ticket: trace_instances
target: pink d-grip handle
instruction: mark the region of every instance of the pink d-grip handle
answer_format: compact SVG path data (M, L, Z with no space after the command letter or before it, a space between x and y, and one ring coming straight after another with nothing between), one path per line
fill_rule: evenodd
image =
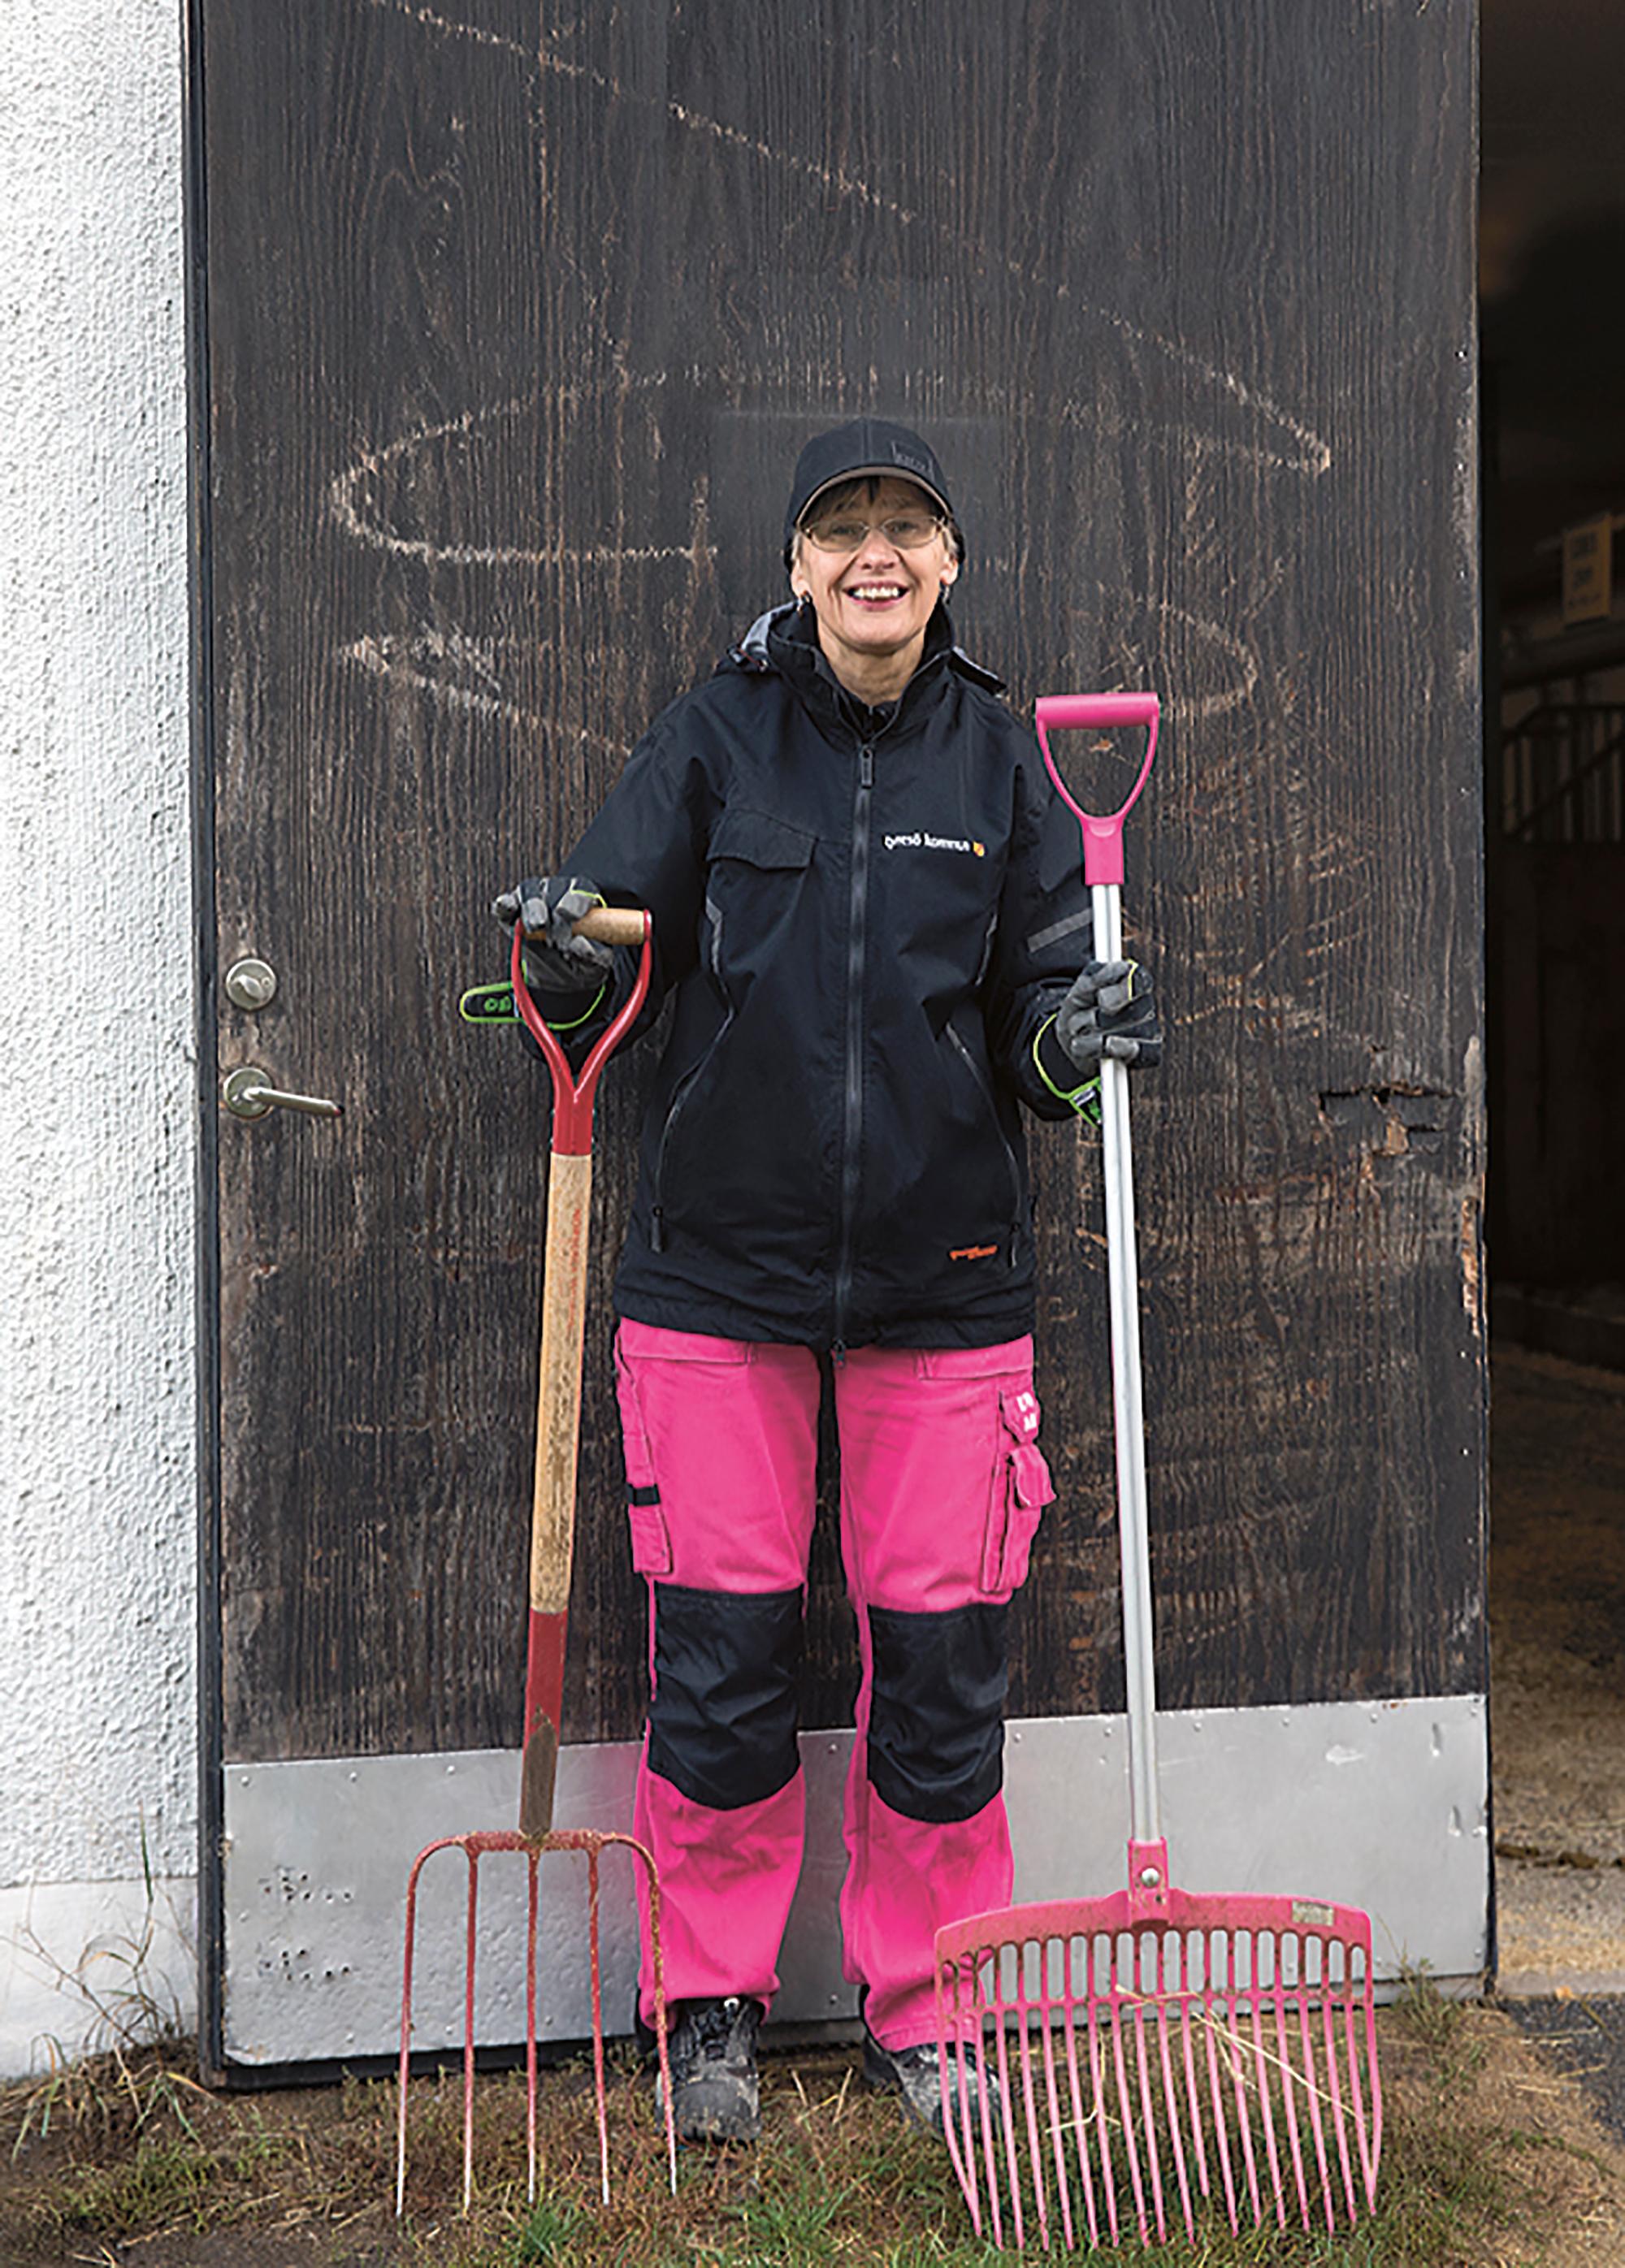
M1125 819L1144 787L1156 751L1160 709L1157 696L1147 693L1119 692L1099 695L1067 695L1039 697L1035 707L1035 726L1046 766L1058 793L1078 819L1082 831L1084 874L1089 885L1121 885L1124 878L1123 829ZM1147 752L1137 778L1123 804L1111 814L1094 814L1083 809L1064 784L1046 738L1049 728L1102 729L1126 725L1149 728Z

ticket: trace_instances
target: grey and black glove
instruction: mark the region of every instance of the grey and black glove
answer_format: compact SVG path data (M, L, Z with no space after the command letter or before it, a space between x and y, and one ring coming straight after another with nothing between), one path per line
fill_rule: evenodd
M1155 1009L1151 978L1139 963L1128 961L1089 961L1079 974L1053 1017L1042 1027L1033 1046L1039 1073L1051 1092L1095 1124L1100 1123L1099 1072L1103 1056L1142 1067L1160 1062L1163 1038Z
M581 877L531 877L493 901L492 915L510 928L517 919L524 937L521 966L526 982L533 990L577 996L599 993L614 971L613 949L605 943L573 935L573 924L605 901L595 882Z
M1133 1065L1156 1065L1161 1058L1162 1035L1154 1005L1152 979L1138 962L1125 960L1107 962L1090 961L1082 968L1056 1013L1056 1036L1075 1068L1085 1073L1097 1070L1103 1055Z

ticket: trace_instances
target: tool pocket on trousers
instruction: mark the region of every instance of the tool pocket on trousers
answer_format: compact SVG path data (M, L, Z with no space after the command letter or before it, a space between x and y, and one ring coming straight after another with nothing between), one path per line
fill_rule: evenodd
M985 1544L981 1588L990 1595L1006 1594L1020 1587L1027 1576L1031 1544L1045 1506L1053 1499L1055 1492L1046 1461L1035 1442L1040 1418L1039 1405L1030 1386L1000 1389L1001 1454L995 1471Z
M622 1426L633 1571L653 1577L669 1576L673 1564L671 1546L635 1382L617 1349L617 1388Z

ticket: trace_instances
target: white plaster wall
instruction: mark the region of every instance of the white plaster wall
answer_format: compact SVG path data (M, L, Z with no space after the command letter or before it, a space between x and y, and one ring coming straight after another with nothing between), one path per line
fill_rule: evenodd
M156 1925L184 2004L193 1991L184 1940L196 1865L192 1256L195 1123L191 1028L180 0L36 0L0 6L0 1237L4 1290L0 1339L0 2073L26 2068L39 2031L75 2043L87 2010L51 1980L105 1938L95 1973L105 1985L117 1977L119 1947L144 1927L146 1867L160 1880Z

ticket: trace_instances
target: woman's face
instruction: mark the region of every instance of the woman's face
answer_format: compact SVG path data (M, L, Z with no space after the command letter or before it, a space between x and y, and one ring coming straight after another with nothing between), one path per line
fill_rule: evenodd
M824 653L839 674L843 659L872 667L890 658L904 658L911 645L923 646L924 632L939 597L958 573L947 534L940 526L926 546L906 550L888 539L877 523L902 517L938 517L938 509L923 490L907 480L889 477L834 490L838 506L820 499L812 514L813 525L825 520L868 524L863 540L853 549L838 552L822 549L803 532L791 571L792 591L811 600Z

